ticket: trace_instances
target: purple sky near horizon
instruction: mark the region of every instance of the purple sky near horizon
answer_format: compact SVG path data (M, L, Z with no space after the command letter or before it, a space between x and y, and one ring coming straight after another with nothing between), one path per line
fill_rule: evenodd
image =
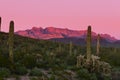
M120 26L120 0L0 0L0 15L2 18L2 31L8 32L9 24L10 20L14 20L15 24L15 31L29 29L33 27L34 26L39 27L43 27L43 28L52 26L54 27L67 28L77 30L83 30L87 29L87 26L90 25L92 26L92 30L95 32L100 33L107 33L111 35L116 37L116 38L120 39L120 30L119 32Z

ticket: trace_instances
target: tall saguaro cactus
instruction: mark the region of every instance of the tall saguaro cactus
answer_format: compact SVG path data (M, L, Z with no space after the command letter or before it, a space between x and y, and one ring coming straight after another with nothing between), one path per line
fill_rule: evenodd
M11 62L13 62L13 51L14 39L13 40L14 36L14 22L12 21L10 22L9 31L9 38L8 42L9 46L9 57Z
M98 34L97 39L97 47L96 47L97 49L96 52L97 50L96 55L99 55L100 49L100 34Z
M87 59L90 60L91 52L91 26L88 26L87 35L87 39L86 37L87 41Z
M1 28L2 18L0 16L0 31L1 33Z

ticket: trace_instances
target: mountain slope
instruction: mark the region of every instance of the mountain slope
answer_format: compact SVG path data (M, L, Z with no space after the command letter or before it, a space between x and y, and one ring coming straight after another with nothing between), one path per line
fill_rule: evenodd
M34 27L31 29L21 31L17 31L16 34L29 37L31 38L40 39L45 39L60 38L67 38L72 37L85 39L86 37L86 32L87 34L86 30L70 30L65 28L65 29L60 28L48 27L44 29L40 27L41 28ZM117 39L113 37L109 36L111 35L105 34L100 34L102 38L103 38L110 42L114 42L118 40ZM97 34L98 33L92 32L92 37L96 38Z

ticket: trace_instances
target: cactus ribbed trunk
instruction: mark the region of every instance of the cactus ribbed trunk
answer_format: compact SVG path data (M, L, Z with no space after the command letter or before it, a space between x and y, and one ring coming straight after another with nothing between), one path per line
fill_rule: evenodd
M91 26L88 26L87 35L87 39L86 37L87 41L87 59L90 60L91 52Z
M114 53L117 53L117 48L114 48Z
M2 18L0 16L0 31L1 33L1 28Z
M14 39L13 40L14 36L14 22L12 21L10 22L9 31L9 41L8 39L9 45L9 57L11 62L13 63L13 47L14 43L13 45Z
M99 55L100 49L100 34L98 34L97 39L97 50L96 55Z
M61 44L59 44L58 52L61 52L62 48L61 50Z
M80 67L79 65L80 63L79 56L77 56L77 65L75 66Z
M69 49L69 53L71 57L72 54L72 42L70 40Z

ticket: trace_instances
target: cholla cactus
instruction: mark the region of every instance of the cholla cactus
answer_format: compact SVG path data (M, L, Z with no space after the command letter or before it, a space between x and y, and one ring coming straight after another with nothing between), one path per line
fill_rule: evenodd
M14 41L14 38L13 40L14 36L14 22L12 21L10 22L9 31L9 38L8 42L9 46L9 57L11 62L13 62L13 47L14 43L13 45Z
M100 72L98 71L99 69L99 61L100 57L93 55L91 55L91 58L90 63L91 61L90 67L91 69L90 70L91 72L95 71Z
M100 57L92 55L91 58L93 66L95 66L96 60L99 60L100 58Z
M108 76L112 75L111 74L111 68L112 68L109 64L109 63L101 61L100 64L101 68L100 66L100 69L103 74L103 75Z
M81 55L77 56L77 65L75 66L79 67L83 67L85 60L84 55Z
M103 61L100 61L100 57L92 55L91 54L90 60L88 65L87 59L86 62L83 63L85 68L86 68L90 71L88 72L97 72L102 74L106 76L110 76L111 72L111 66L109 65L110 64Z
M72 42L70 40L69 49L69 53L71 57L72 54Z
M90 60L91 52L91 26L88 26L87 35L87 39L86 37L87 41L87 59Z
M97 48L96 52L97 50L96 55L99 55L100 49L100 34L98 34L97 39Z
M2 18L0 16L0 33L1 31L1 26Z

